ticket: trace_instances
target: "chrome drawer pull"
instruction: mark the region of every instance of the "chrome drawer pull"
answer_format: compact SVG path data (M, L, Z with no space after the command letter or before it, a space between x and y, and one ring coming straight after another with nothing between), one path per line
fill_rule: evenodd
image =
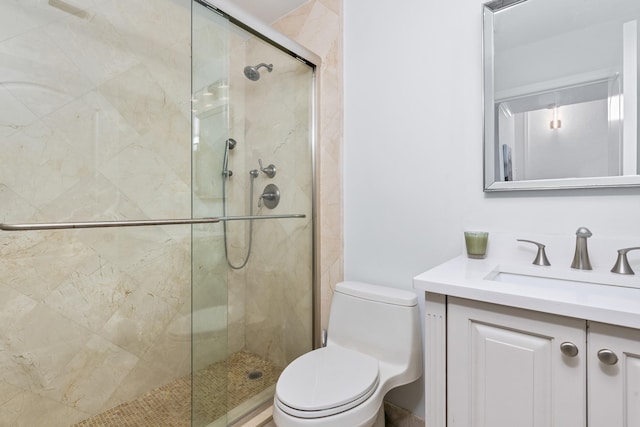
M560 344L560 349L563 354L564 355L568 357L575 357L578 355L579 351L578 347L573 343L569 342L564 342Z
M603 349L599 351L598 352L597 354L599 361L606 365L614 365L618 362L618 358L617 356L612 350L608 349Z

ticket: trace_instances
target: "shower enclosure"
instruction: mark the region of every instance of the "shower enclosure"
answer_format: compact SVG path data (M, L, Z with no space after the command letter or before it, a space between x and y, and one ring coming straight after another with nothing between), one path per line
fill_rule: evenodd
M238 11L217 9L206 2L182 0L32 1L2 1L0 16L0 223L0 426L144 425L228 426L270 400L278 373L294 358L312 348L314 268L314 97L316 57Z

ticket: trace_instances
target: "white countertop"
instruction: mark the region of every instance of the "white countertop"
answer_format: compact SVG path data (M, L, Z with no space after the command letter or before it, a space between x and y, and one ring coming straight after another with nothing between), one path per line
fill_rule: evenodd
M414 288L418 290L509 306L640 329L640 277L617 275L603 268L590 271L573 270L567 266L557 267L541 267L521 262L516 256L508 260L495 256L480 260L467 258L466 255L461 255L415 277ZM527 284L517 284L500 282L491 280L499 272L506 272L524 275L539 276L561 280L551 280L547 283Z

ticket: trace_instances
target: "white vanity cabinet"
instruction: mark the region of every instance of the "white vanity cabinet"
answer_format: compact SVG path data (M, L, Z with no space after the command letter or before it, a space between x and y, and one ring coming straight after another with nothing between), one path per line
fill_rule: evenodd
M462 298L427 293L426 324L427 425L431 427L511 427L515 426L540 427L556 426L569 427L640 427L640 330L538 311ZM445 398L437 397L438 393L444 393Z
M615 258L616 248L637 246L637 242L601 239L592 248L593 271L577 270L569 267L574 242L552 236L517 236L507 233L491 232L491 249L485 259L468 259L464 253L414 277L413 288L425 293L425 417L427 427L640 427L640 265L635 265L636 275L613 274L610 270ZM522 238L545 243L552 250L551 266L531 265L535 252L530 246L516 241ZM566 263L559 262L562 253L566 254Z
M519 426L544 427L552 426L573 427L582 427L586 425L586 321L456 298L449 298L447 305L447 362L448 426L507 427ZM560 348L563 343L574 350L575 354L564 355Z
M588 361L587 379L588 389L588 427L605 427L620 426L631 427L640 426L640 330L590 321L587 335Z

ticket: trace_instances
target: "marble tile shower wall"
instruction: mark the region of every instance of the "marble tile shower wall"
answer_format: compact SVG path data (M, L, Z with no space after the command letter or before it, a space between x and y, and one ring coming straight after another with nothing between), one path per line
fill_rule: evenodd
M321 291L321 326L326 328L328 324L328 317L335 284L343 279L344 272L343 245L343 214L342 163L343 125L342 0L311 0L274 23L274 28L319 55L323 61L319 74L321 83L319 93L319 142L317 150L317 170L318 192L317 196L319 229L321 230L318 237L319 257L318 268Z
M254 221L249 261L244 269L226 269L226 261L208 266L220 269L208 275L212 278L226 277L227 283L213 289L206 286L210 281L201 276L201 268L194 269L194 289L195 301L221 301L224 295L214 295L222 289L228 289L228 354L244 349L266 358L277 366L283 367L300 354L311 349L312 257L311 249L312 241L311 202L313 195L311 181L311 148L309 144L310 97L311 93L309 68L259 39L233 32L220 36L220 31L212 31L216 23L196 23L197 35L194 39L194 55L198 52L195 80L200 86L210 84L217 74L227 79L229 103L226 109L216 111L215 104L200 116L200 131L208 134L206 140L217 140L217 147L210 147L211 159L222 159L220 148L227 137L237 139L237 146L230 152L229 167L234 174L226 183L227 215L302 213L307 215L306 220ZM229 222L227 228L229 261L237 267L245 261L249 244L249 222ZM268 183L278 184L282 195L280 204L274 211L258 206L258 197ZM261 173L254 181L253 207L248 196L251 181L248 171L259 168L259 158L266 165L273 163L277 169L276 177L272 180ZM205 211L221 213L222 195L221 185L213 185L209 190L210 197L200 197ZM203 342L194 347L194 361L221 359L220 347ZM262 69L260 81L250 81L243 74L244 66L262 63L273 63L273 73ZM227 62L211 56L211 46L219 46L232 52ZM214 134L214 129L224 128L217 120L228 121L230 128L228 134ZM208 184L195 179L193 184L203 187Z
M239 68L241 76L244 62L244 41L240 35L226 30L229 24L221 17L199 6L194 10L192 47L193 57L193 97L194 129L198 128L199 141L193 157L194 216L223 216L222 164L226 141L229 137L240 140L240 144L230 153L229 168L234 173L232 179L228 181L228 193L233 195L234 183L245 180L236 163L237 154L243 150L241 141L235 133L228 130L230 124L242 130L243 114L243 83L237 74L229 74L230 70ZM227 320L234 320L233 326L228 326L232 334L228 335L224 325L218 325L220 331L206 338L194 337L193 354L193 370L199 370L244 348L244 321L235 308L239 305L232 294L228 282L229 268L225 259L223 225L214 227L195 227L193 247L193 268L192 273L193 309L197 311L213 306L225 306L233 303L234 309L228 309ZM227 215L240 215L245 213L243 205L236 206L234 202L228 204ZM194 328L207 327L196 323L210 320L196 315L194 319ZM229 229L230 247L235 234ZM228 103L233 98L233 109Z
M0 219L5 222L33 222L128 218L162 218L187 217L191 214L190 187L190 6L188 1L157 0L118 0L47 2L32 0L8 0L0 3L0 140L3 154L0 158ZM190 296L191 246L189 227L175 227L8 233L0 234L0 425L64 427L190 372L190 342L171 339L168 331L175 320L188 310Z
M256 39L250 39L247 46L247 60L252 64L263 62L273 63L273 73L264 73L260 80L246 84L246 124L245 135L250 151L247 155L248 167L257 167L259 157L265 164L274 163L278 171L275 177L271 179L262 174L255 182L258 195L266 184L274 183L279 186L281 194L280 204L272 210L263 207L258 211L263 214L302 213L308 216L304 219L293 219L267 223L263 221L254 223L254 238L252 258L245 274L245 329L246 349L263 357L282 368L302 354L312 349L312 227L311 212L313 193L312 185L311 146L309 142L311 110L309 101L312 93L311 74L309 67Z
M224 154L219 150L227 136L236 139L238 145L230 152L229 167L234 174L226 183L227 215L302 213L307 215L306 220L254 221L249 262L242 269L226 269L226 260L221 263L218 270L208 275L212 278L226 277L227 283L214 289L199 284L211 283L201 275L202 268L194 268L194 292L204 297L194 299L205 304L223 300L224 295L214 295L222 289L228 289L228 353L245 349L268 359L277 366L283 367L294 358L311 348L311 303L312 299L311 216L311 148L309 142L310 99L311 91L309 68L255 37L243 37L231 31L224 42L204 25L198 31L195 43L204 47L226 43L232 54L222 66L228 85L229 105L217 112L214 104L199 117L201 133L206 136L201 145L213 140L219 142L209 151L220 151L211 159L221 159ZM240 266L248 256L249 238L249 222L231 222L226 224L229 260L233 265ZM280 204L274 211L258 206L258 197L268 183L278 184L282 195ZM212 185L208 195L200 200L205 211L221 213L222 185ZM274 163L277 169L276 177L272 180L261 173L254 181L253 207L248 196L251 183L249 171L259 168L259 158L266 165ZM195 80L208 85L221 61L208 55L197 61L208 78L196 74ZM220 347L204 342L194 347L194 360L221 359ZM273 64L274 70L271 74L263 69L260 81L250 81L243 74L243 67L264 62ZM215 129L224 128L220 121L228 121L231 125L228 133L214 135ZM195 185L201 187L208 185L195 179Z

